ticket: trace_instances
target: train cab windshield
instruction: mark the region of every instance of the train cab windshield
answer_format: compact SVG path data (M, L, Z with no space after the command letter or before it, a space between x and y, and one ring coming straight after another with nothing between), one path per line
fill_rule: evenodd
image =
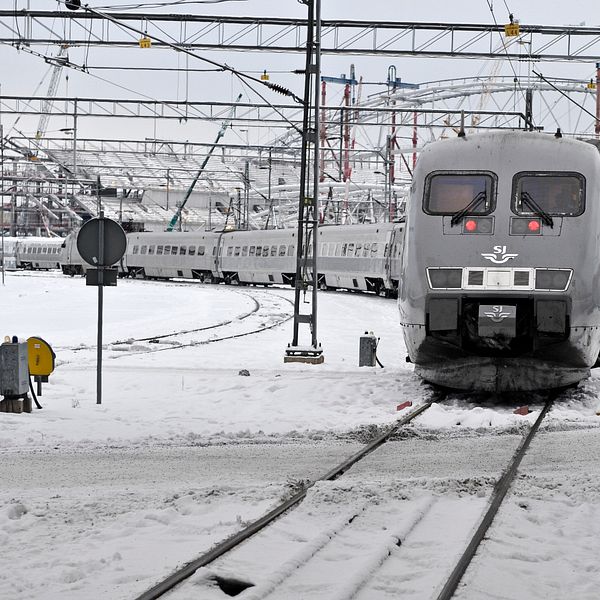
M513 212L519 215L529 216L542 213L551 216L577 216L583 213L585 208L585 179L581 174L573 173L541 172L537 173L518 173L513 180Z
M445 172L432 173L427 177L425 186L424 211L429 214L436 215L455 215L461 213L483 215L489 214L493 209L495 185L495 178L491 173Z

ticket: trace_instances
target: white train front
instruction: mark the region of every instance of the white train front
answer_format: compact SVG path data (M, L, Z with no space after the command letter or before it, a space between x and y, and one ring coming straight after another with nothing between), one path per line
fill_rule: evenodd
M586 378L599 357L600 343L600 228L599 224L600 156L591 144L540 133L494 132L440 141L427 146L418 159L408 211L401 268L399 296L400 317L410 361L414 363L417 373L430 382L455 389L493 391L526 390L562 387Z

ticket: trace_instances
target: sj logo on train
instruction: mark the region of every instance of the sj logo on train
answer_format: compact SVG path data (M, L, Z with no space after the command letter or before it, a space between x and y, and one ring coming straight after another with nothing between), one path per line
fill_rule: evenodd
M502 264L507 262L511 259L517 258L518 254L516 253L507 253L507 246L493 246L493 253L482 253L481 256L486 259L496 264Z

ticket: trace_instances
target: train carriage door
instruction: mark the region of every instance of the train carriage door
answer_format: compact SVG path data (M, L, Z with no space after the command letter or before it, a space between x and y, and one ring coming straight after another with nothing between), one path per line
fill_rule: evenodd
M387 290L393 289L393 285L391 279L392 265L391 265L394 246L395 246L396 229L394 228L387 232L385 240L384 255L384 285Z

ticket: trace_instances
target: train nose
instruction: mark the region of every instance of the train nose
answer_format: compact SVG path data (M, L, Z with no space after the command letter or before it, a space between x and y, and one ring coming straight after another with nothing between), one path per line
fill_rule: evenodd
M478 317L478 335L481 337L492 338L498 336L502 336L506 338L512 338L516 337L516 306L512 305L485 305L483 304L479 306Z

